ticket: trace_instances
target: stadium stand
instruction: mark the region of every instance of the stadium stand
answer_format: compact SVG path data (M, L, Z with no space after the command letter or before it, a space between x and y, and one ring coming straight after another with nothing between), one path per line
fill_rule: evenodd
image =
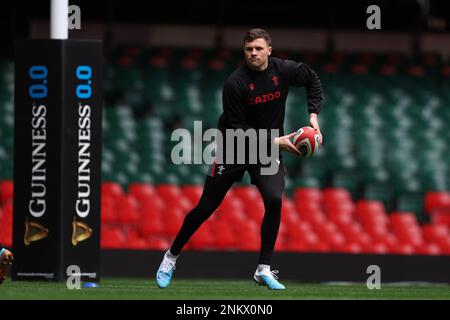
M324 145L314 158L302 160L289 155L284 156L287 171L285 197L282 210L282 224L276 246L280 251L415 254L450 254L450 127L450 94L446 89L450 82L450 67L437 55L425 54L414 57L394 54L357 53L275 52L276 56L306 62L317 71L323 83L326 99L319 119L324 138ZM240 52L229 50L155 48L124 46L109 54L105 64L102 175L102 226L101 243L103 248L153 249L164 250L178 230L186 213L200 198L207 165L173 165L170 160L170 152L175 142L170 142L170 133L177 128L193 129L193 120L203 120L203 130L216 126L222 108L221 89L224 80L241 62ZM259 225L264 209L260 196L246 177L227 196L213 217L205 223L188 244L190 250L231 250L256 251L259 247ZM10 246L12 240L13 118L13 63L0 60L0 242ZM291 89L287 104L285 130L291 132L308 123L303 89Z

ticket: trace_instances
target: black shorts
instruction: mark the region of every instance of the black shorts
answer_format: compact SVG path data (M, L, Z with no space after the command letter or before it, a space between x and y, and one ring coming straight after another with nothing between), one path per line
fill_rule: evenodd
M215 178L221 179L225 179L232 182L240 182L242 178L246 171L248 171L250 175L251 179L251 184L256 185L260 182L261 178L266 177L270 177L270 175L265 175L261 173L261 169L265 167L269 167L270 164L266 165L258 164L219 164L214 162L210 167L208 171L208 176ZM284 179L285 171L284 165L282 159L277 161L278 169L274 176L278 175L280 169Z

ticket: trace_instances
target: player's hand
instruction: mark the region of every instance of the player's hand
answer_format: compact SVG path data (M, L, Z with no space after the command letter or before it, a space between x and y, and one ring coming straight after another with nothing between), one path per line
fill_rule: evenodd
M312 128L316 130L320 137L320 144L321 146L323 142L323 138L320 129L318 121L318 115L315 113L311 113L310 116L310 124Z
M274 140L274 143L279 145L279 148L283 150L286 150L290 152L299 156L301 156L301 154L299 150L294 146L290 139L291 138L297 133L295 132L292 133L284 136L278 137L277 136Z

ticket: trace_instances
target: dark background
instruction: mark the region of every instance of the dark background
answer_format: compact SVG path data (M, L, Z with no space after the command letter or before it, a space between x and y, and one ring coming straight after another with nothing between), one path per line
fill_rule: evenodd
M448 1L440 0L417 1L411 0L394 0L330 1L321 0L307 1L288 1L284 0L270 1L232 1L228 0L206 1L164 1L116 0L102 1L72 0L68 3L80 6L82 14L82 21L96 20L108 24L123 22L210 25L214 26L229 25L271 27L281 27L317 29L349 29L360 30L365 27L367 16L366 9L370 4L375 4L381 7L381 22L383 31L409 31L418 32L425 31L440 32L450 30L450 5ZM15 38L29 37L29 22L34 19L40 19L49 20L50 10L50 0L22 2L10 1L2 4L2 17L0 21L0 35L3 41L0 52L7 55L12 53L10 49Z

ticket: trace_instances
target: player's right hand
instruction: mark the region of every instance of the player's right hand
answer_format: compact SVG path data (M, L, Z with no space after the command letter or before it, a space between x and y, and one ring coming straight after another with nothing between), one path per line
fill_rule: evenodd
M290 139L291 138L297 133L295 132L292 133L284 136L278 137L277 136L274 140L274 143L279 145L279 148L282 150L287 150L287 151L297 155L300 156L301 154L299 150L294 146Z

